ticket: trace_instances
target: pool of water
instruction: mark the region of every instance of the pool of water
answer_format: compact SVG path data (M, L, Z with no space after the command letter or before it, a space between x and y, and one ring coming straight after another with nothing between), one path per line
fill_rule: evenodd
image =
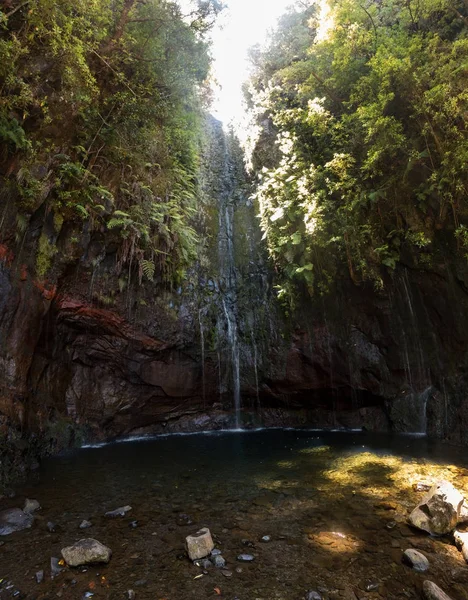
M413 484L448 479L468 496L468 461L466 450L438 444L422 438L335 432L271 430L265 431L166 436L88 448L47 460L33 479L17 491L17 497L0 501L0 509L21 505L25 497L38 499L42 507L32 529L4 537L0 552L0 598L126 598L132 589L136 599L169 600L217 598L245 600L300 600L308 590L319 590L324 599L420 598L423 580L432 579L456 600L467 599L468 567L449 539L431 538L406 526L407 515L423 494L413 489ZM108 566L68 569L51 580L50 557L60 557L60 549L84 537L94 537L111 548L114 554ZM210 568L205 571L189 562L184 549L184 537L207 525L227 562L225 570ZM415 573L400 562L403 550L413 547L422 550L432 563L428 574ZM129 504L133 508L124 518L106 519L104 512ZM236 556L246 552L256 557L252 563L240 563ZM92 527L81 531L78 526L84 518L92 522ZM44 569L44 581L37 585L34 574ZM56 532L48 532L47 522L57 523ZM260 541L263 536L271 536L270 542Z

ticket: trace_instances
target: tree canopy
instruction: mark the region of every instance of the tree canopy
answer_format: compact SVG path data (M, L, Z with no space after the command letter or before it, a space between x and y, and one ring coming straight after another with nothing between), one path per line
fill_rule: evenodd
M468 143L467 130L468 104L468 3L464 0L384 0L365 2L358 0L333 0L330 4L331 27L324 39L317 39L320 18L314 6L294 8L280 22L266 49L251 52L254 71L246 96L259 132L251 160L259 181L257 191L261 222L269 251L282 277L281 294L288 295L296 284L308 287L311 293L325 291L344 264L355 283L369 280L382 287L384 272L394 270L406 249L421 266L431 261L437 231L444 230L455 236L461 249L467 250Z
M43 277L51 267L55 241L64 228L105 232L117 247L118 269L138 270L139 277L171 279L180 275L196 254L196 235L191 223L196 197L197 135L201 114L201 99L210 64L209 46L205 35L222 6L218 0L198 0L186 16L176 2L161 0L49 0L4 0L0 15L0 159L4 181L2 199L6 205L12 197L18 208L17 224L19 236L36 213L53 214L55 231L43 231L38 244L37 273ZM78 244L78 237L70 236L71 244Z

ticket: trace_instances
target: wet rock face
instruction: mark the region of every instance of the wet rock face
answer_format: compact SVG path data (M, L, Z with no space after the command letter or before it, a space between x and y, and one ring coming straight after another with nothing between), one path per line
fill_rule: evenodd
M42 454L79 441L75 431L79 424L91 438L100 440L122 435L225 428L234 426L229 414L233 404L232 354L220 302L220 239L213 244L210 271L201 273L199 290L189 286L171 291L156 286L141 286L119 295L115 271L115 255L98 240L87 240L82 258L57 268L53 282L36 281L33 265L16 265L12 250L0 244L0 432L32 432L49 447L40 449ZM422 432L457 443L468 443L467 351L468 345L468 302L466 268L453 259L431 271L420 269L409 260L407 266L399 266L381 293L366 283L356 287L343 271L336 286L326 298L303 298L295 315L286 317L275 302L271 274L262 254L252 206L239 200L231 217L234 241L232 262L228 270L236 282L236 304L229 320L235 319L242 403L253 415L251 425L337 427ZM57 442L56 425L63 424L71 431L66 441ZM219 227L219 206L213 203L210 226ZM98 256L104 257L98 274L90 262ZM19 460L24 459L25 449L18 449ZM101 300L110 298L114 304L108 305Z

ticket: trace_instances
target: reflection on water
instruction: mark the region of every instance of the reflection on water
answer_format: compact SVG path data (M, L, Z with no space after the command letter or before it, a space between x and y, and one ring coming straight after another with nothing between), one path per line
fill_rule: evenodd
M24 495L38 499L43 508L34 529L5 537L0 566L0 598L12 597L15 589L32 598L80 598L91 592L95 598L124 598L127 589L135 589L136 598L176 600L219 596L242 600L301 599L307 590L321 588L324 598L418 598L425 575L414 573L401 564L401 552L410 546L422 549L431 561L430 577L455 598L467 598L459 592L468 576L463 558L447 540L433 539L408 528L405 523L408 512L422 496L412 488L415 483L447 478L468 495L468 466L464 450L439 444L424 438L351 433L281 430L181 436L166 436L84 449L46 461L38 475L7 506L20 505ZM113 557L108 567L68 571L51 581L48 569L51 556L60 556L60 548L85 536L94 537L112 548ZM209 526L227 562L227 571L211 569L199 579L193 579L202 572L184 557L184 537L202 526ZM107 511L128 503L134 508L124 519L108 520L101 516ZM235 558L246 549L256 557L252 564L239 564ZM45 583L36 584L33 576L38 569L46 570ZM83 533L78 526L83 519L89 519L94 525ZM58 524L56 533L50 533L46 527L48 520ZM265 535L272 536L269 544L258 541ZM6 581L12 581L13 587L7 591Z

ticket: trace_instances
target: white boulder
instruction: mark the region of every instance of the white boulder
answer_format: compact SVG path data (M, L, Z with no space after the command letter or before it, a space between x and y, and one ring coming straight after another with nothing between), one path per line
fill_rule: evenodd
M421 502L411 513L409 517L409 522L415 527L434 535L443 535L452 531L464 516L464 504L465 500L462 494L448 481L442 481L433 485L432 487L423 498Z

